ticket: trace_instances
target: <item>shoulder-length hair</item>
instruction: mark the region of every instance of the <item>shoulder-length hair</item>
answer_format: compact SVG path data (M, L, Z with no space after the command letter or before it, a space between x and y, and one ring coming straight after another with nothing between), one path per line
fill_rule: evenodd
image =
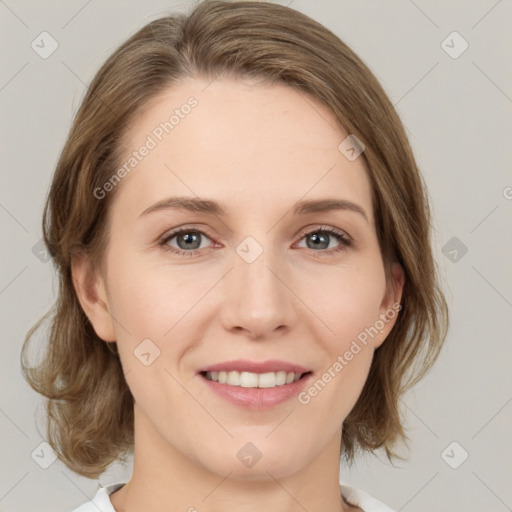
M99 339L82 309L72 283L71 258L79 250L86 251L98 266L107 243L106 214L119 186L100 200L94 194L113 174L123 160L123 142L126 129L162 91L191 76L211 80L219 76L256 79L263 82L285 84L303 94L319 99L333 112L343 130L358 137L366 146L362 156L371 184L377 234L389 288L392 284L391 263L400 262L405 274L401 312L386 341L375 351L369 375L358 401L344 421L342 433L342 454L352 463L356 450L371 451L384 447L388 458L398 457L393 448L398 441L407 441L399 406L400 396L427 373L440 352L448 327L448 308L439 284L431 246L431 220L427 192L400 119L380 84L362 60L332 32L302 13L280 5L254 1L202 1L187 14L176 14L149 22L113 52L94 77L79 108L57 164L43 214L43 237L60 279L56 304L28 331L21 353L22 372L32 388L46 397L48 442L70 470L87 477L98 477L115 460L123 460L133 449L133 398L125 380L116 345ZM43 320L52 315L48 344L40 362L34 368L27 365L27 344Z

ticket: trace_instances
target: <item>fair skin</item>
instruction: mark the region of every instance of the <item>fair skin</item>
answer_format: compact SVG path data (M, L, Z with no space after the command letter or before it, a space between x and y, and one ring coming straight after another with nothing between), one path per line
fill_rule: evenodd
M88 272L87 258L74 258L73 275L78 297L98 336L107 342L117 341L126 381L134 397L135 429L134 467L131 481L110 497L116 511L199 510L203 512L220 512L224 510L282 512L323 510L333 512L355 509L340 498L339 461L342 422L357 401L368 374L374 350L383 343L398 315L381 329L316 396L304 405L296 396L264 409L241 408L213 392L199 368L236 359L259 361L277 359L304 366L312 371L307 389L347 350L354 339L400 300L404 278L400 266L394 265L395 294L387 293L383 263L375 230L370 187L362 157L350 162L337 148L346 135L338 126L332 113L322 104L283 85L266 85L220 78L210 83L190 78L159 96L130 128L126 138L128 154L143 145L150 133L192 95L199 103L123 180L109 211L110 235L102 272ZM201 197L217 201L226 209L226 216L164 208L141 216L151 205L171 196ZM349 209L293 215L292 207L298 200L344 199L361 207L365 214ZM159 348L161 354L147 367L133 353L145 338ZM262 456L252 467L242 463L236 453L250 441ZM242 245L247 251L263 250L250 264L236 249L250 235L258 245ZM193 243L181 234L166 241L167 251L157 243L177 227L187 226ZM353 242L349 247L330 233L317 240L326 226L346 234ZM196 254L175 254L172 249L191 252Z

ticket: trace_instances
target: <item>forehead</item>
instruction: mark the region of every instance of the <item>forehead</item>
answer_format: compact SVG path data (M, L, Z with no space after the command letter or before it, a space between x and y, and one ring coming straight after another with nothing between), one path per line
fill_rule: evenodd
M152 100L143 113L134 120L125 136L125 164L131 158L135 164L120 185L121 206L142 211L152 203L171 195L214 197L221 203L231 205L235 214L242 210L249 212L277 211L302 199L339 197L362 204L371 218L371 190L362 158L350 161L337 149L348 134L340 127L333 113L317 99L282 84L261 84L245 80L217 79L210 83L197 79L189 79L170 88Z

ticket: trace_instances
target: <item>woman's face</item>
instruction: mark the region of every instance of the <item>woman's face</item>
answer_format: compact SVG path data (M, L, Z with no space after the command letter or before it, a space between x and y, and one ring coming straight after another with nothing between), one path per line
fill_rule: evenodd
M266 85L218 79L210 83L190 79L164 92L131 127L126 140L126 168L109 213L110 235L103 272L97 282L98 304L85 308L99 336L117 342L126 379L135 400L136 438L166 458L181 457L219 475L242 479L268 478L267 470L276 478L293 473L328 451L338 456L342 422L356 402L368 374L374 350L381 344L395 322L402 282L399 266L395 268L399 294L387 297L384 270L376 234L370 187L362 157L356 158L343 141L348 136L339 129L331 112L316 100L283 85ZM175 197L187 198L189 208L172 206ZM327 200L341 202L338 208L323 209ZM108 183L97 195L111 193Z

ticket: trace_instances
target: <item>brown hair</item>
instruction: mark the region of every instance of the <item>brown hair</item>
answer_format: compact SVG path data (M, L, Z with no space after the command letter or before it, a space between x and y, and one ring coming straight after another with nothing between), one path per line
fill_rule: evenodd
M128 127L159 93L187 77L202 77L211 80L221 75L254 78L270 83L282 83L320 100L332 111L345 131L356 136L367 146L362 155L372 187L377 234L383 258L388 286L392 285L391 263L398 260L405 272L401 311L386 341L376 350L364 389L343 425L342 452L350 463L357 449L373 451L383 446L389 459L399 456L392 449L397 441L407 439L401 419L399 400L402 394L425 375L439 354L448 329L448 309L437 280L430 238L431 223L427 192L400 119L374 75L346 44L321 24L290 8L266 2L205 0L187 14L177 14L152 21L133 35L108 58L92 81L78 111L54 173L43 216L43 237L59 275L59 293L53 308L27 333L21 354L23 374L33 389L47 397L47 440L68 468L86 477L98 477L114 460L124 460L133 447L133 398L125 380L116 345L99 339L80 305L72 282L71 257L77 250L87 251L95 265L99 264L108 239L105 216L119 186L99 201L93 191L103 185L123 161L123 137ZM52 313L48 347L37 367L29 367L26 361L28 342L37 328Z

